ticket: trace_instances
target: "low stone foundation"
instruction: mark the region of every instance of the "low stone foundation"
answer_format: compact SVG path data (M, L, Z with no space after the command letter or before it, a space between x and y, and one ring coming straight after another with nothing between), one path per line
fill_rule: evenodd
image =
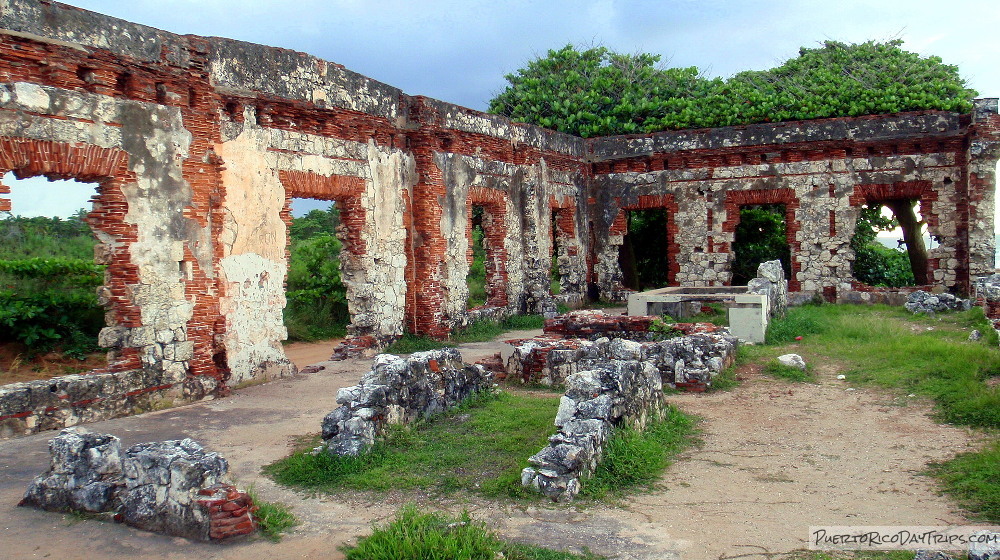
M659 318L652 316L607 315L600 311L575 311L547 321L543 336L529 339L518 339L507 341L514 349L505 362L505 373L500 377L525 383L535 383L548 386L560 384L575 372L594 368L610 359L623 342L638 342L642 359L649 361L660 371L662 382L670 387L702 391L710 385L711 379L731 363L738 341L723 327L708 323L680 323L669 325L670 333L651 330Z
M408 358L387 354L377 356L370 371L365 374L358 385L339 389L336 401L341 406L327 415L322 422L323 449L332 454L343 455L358 455L375 443L376 438L384 434L390 424L404 424L442 412L456 405L477 392L492 388L493 378L482 366L465 364L459 351L453 347L437 350L414 353Z
M522 471L522 486L534 488L555 501L571 501L581 488L581 480L592 475L601 459L606 441L615 428L628 425L642 429L649 419L659 417L663 406L663 394L659 371L652 363L636 359L641 353L641 344L630 341L615 340L613 354L630 356L627 360L611 359L595 369L576 372L566 379L567 392L561 399L555 423L558 430L549 440L549 445L528 459L530 466Z
M16 383L0 386L0 439L31 434L45 430L59 429L85 423L100 421L213 397L220 387L218 380L209 376L174 376L166 373L139 369L121 372L63 376L50 379Z
M710 325L703 328L714 332L699 332L656 342L641 342L619 338L611 339L604 337L594 340L545 337L520 341L507 361L507 372L523 382L535 382L547 385L565 384L566 388L555 422L558 432L549 438L550 444L528 460L532 466L522 471L522 485L536 489L555 501L570 501L580 490L581 480L591 476L601 459L605 443L615 428L623 426L644 427L650 418L658 417L662 411L664 385L695 391L705 391L715 376L732 363L739 343L726 329ZM642 317L624 317L614 321L600 321L598 325L644 324ZM582 326L574 332L591 330Z
M256 524L252 514L255 508L250 497L226 482L228 462L216 453L205 451L199 443L189 439L135 444L122 453L120 440L112 435L65 429L49 443L50 465L48 470L34 479L19 505L60 512L112 513L116 521L145 530L199 540L223 540L256 532Z

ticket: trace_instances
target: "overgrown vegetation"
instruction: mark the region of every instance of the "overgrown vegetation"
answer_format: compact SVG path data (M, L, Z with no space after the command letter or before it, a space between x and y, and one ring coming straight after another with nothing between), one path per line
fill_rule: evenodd
M503 392L493 396L485 395L468 401L456 409L430 420L408 427L393 427L385 440L375 445L369 453L356 457L338 457L325 453L311 455L314 444L265 468L265 472L284 485L329 492L345 488L366 491L377 491L419 489L445 493L462 489L490 496L522 496L520 473L528 457L542 448L553 431L552 422L560 401L552 396L542 397L518 396Z
M476 204L473 208L472 231L472 244L473 260L470 265L467 280L467 284L469 291L468 308L473 308L486 304L488 297L486 290L486 253L484 243L484 232L482 223L484 212L483 207Z
M473 520L466 511L457 517L431 512L422 513L415 505L409 504L401 509L394 520L382 527L376 527L371 535L360 539L356 545L342 548L348 560L494 560L500 558L508 560L596 560L601 557L586 552L582 555L504 541L491 532L483 522Z
M287 506L283 504L265 501L260 498L254 487L250 486L247 491L257 509L253 514L258 524L260 534L265 538L273 542L279 542L286 531L300 523Z
M0 342L21 342L33 355L57 349L67 356L83 359L87 354L100 350L96 344L97 334L104 325L104 310L98 303L95 289L103 283L104 267L95 265L93 258L94 240L85 221L85 211L65 220L58 218L9 216L0 222L0 336Z
M592 478L585 481L581 488L581 495L597 499L620 496L624 493L653 486L678 453L691 445L695 440L695 419L672 406L667 406L662 418L652 421L642 431L629 428L616 430L606 444L602 460Z
M627 287L640 291L668 286L668 256L667 252L668 236L666 211L662 207L643 210L627 211L628 228L621 247L619 262L623 273L623 284Z
M286 296L287 302L284 312L284 322L289 334L289 340L310 341L344 336L349 318L346 299L346 290L340 277L340 254L342 246L335 234L340 222L339 212L334 204L326 210L313 210L304 216L294 219L289 232L291 242Z
M571 44L530 62L524 67L505 77L510 85L490 102L490 111L521 121L584 137L836 117L932 109L969 113L976 92L967 88L956 66L945 64L938 56L923 57L903 49L901 40L853 44L827 40L817 48L800 48L799 55L770 70L741 72L728 79L707 79L697 67L667 68L660 64L661 56L647 53L623 54L601 47L579 50Z

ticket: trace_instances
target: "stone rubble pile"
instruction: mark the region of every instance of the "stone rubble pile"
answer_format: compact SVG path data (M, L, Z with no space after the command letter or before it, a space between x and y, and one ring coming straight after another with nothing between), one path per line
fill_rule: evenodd
M654 341L662 335L650 327L661 318L649 315L638 316L618 315L609 315L599 310L577 310L546 320L543 330L544 334L550 337L575 338L594 340L604 337L611 338L621 338L639 341ZM677 323L671 326L683 334L690 334L704 332L718 332L724 328L708 323Z
M633 341L623 338L610 339L606 337L590 340L575 338L566 339L547 337L509 341L515 348L506 363L507 378L516 379L524 383L536 383L549 386L559 384L576 372L594 368L607 361L619 345L625 342L636 342L641 353L641 359L652 363L660 372L663 383L675 388L703 390L709 386L712 378L729 365L735 354L738 341L723 328L705 324L677 324L682 327L691 326L690 334L656 342ZM698 332L702 327L713 332Z
M141 529L198 540L221 540L253 533L257 528L252 514L255 509L249 496L227 483L228 462L216 453L206 452L200 444L189 439L135 444L122 452L120 440L113 435L91 433L72 428L64 430L49 443L50 468L33 480L19 505L60 512L113 513L116 520Z
M492 375L481 366L465 364L459 351L454 347L415 353L408 358L387 354L376 355L371 370L363 376L358 385L338 390L336 401L340 406L322 420L322 437L325 443L316 450L338 455L358 455L375 443L376 438L384 434L387 427L393 424L404 424L445 411L476 393L493 387Z
M653 343L604 338L593 341L578 340L564 341L574 347L549 351L547 355L554 361L548 367L549 383L562 378L567 389L561 400L555 423L559 431L549 438L550 444L528 460L532 466L522 471L522 485L536 489L555 501L570 501L580 490L581 480L591 476L601 458L605 442L615 428L627 425L642 429L649 419L662 412L664 384L703 391L715 375L732 362L738 342L724 331L716 333L702 333Z
M933 314L937 312L954 311L962 311L969 310L972 304L971 300L963 299L948 293L934 294L929 292L918 290L910 294L904 306L909 312L916 313Z
M566 392L560 401L560 406L555 421L558 431L549 438L550 444L528 459L530 466L522 471L522 486L534 488L555 501L570 502L580 489L581 480L592 475L602 457L603 447L614 428L628 425L642 429L650 418L658 417L663 408L663 394L659 371L651 362L641 360L642 347L639 343L617 339L611 343L613 359L605 362L598 368L575 372L566 379Z

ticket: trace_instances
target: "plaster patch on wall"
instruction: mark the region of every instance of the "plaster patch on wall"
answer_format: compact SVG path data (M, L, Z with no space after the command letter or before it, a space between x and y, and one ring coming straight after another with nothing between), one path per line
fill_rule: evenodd
M283 286L285 270L285 262L269 260L255 253L225 256L219 263L226 281L225 288L226 296L220 299L220 312L226 319L225 343L228 363L231 375L227 382L231 386L250 381L266 380L296 374L296 368L286 357L280 342L288 336L283 324L282 311L286 303Z
M219 264L223 274L220 311L226 318L226 330L223 337L230 373L230 385L252 380L282 376L295 371L283 352L280 342L288 337L281 314L285 305L284 282L286 274L286 227L280 215L285 199L284 189L274 169L269 165L267 148L270 136L269 131L248 125L233 139L216 145L216 152L224 162L221 180L226 193L223 205L226 211L220 240L223 246L223 257ZM253 122L252 109L246 109L245 122Z

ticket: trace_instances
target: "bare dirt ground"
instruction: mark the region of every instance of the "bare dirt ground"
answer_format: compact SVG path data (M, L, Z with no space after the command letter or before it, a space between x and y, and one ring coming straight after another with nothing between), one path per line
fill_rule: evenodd
M239 390L229 398L89 425L88 430L117 434L125 443L191 437L226 457L240 486L252 484L264 499L288 504L303 523L277 544L260 540L227 545L205 544L141 532L124 526L14 507L32 478L47 465L46 444L53 432L0 442L0 558L219 559L344 558L337 548L369 532L371 523L387 519L406 501L418 500L425 507L468 511L508 538L559 548L589 547L594 552L624 559L664 559L763 558L803 548L809 525L954 525L967 521L951 502L935 493L933 480L919 474L927 464L977 447L977 440L963 429L932 422L927 405L871 389L850 390L831 367L821 367L819 384L794 384L746 373L744 384L729 393L679 394L668 398L685 411L702 416L702 445L688 452L667 470L659 490L635 496L616 506L493 503L471 496L435 500L420 496L308 495L277 486L259 472L261 467L288 454L300 435L318 432L320 419L335 406L336 389L357 383L370 361L327 362L324 371ZM311 351L327 355L333 343L285 347L296 364ZM467 362L497 351L498 343L463 345ZM503 338L517 338L531 333L510 333Z

